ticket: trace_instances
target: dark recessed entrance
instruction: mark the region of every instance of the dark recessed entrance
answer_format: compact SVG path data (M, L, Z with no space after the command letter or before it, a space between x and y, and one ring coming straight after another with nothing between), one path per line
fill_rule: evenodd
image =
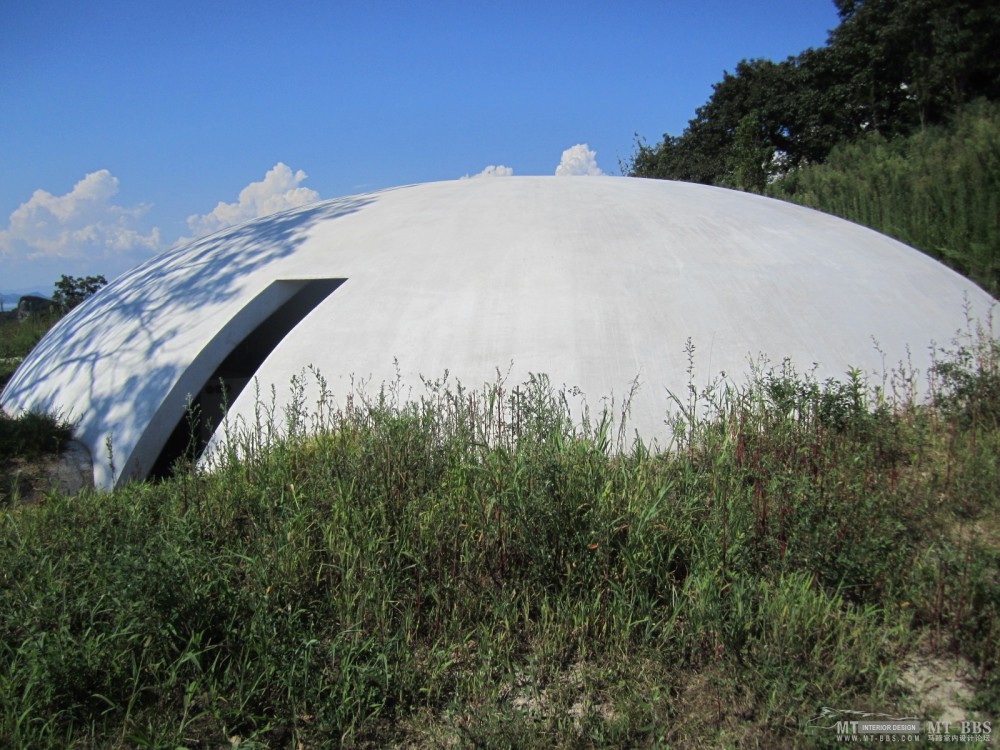
M316 307L343 283L345 279L280 280L249 304L240 314L264 319L226 353L214 344L220 337L216 337L211 348L217 352L216 357L224 356L198 390L190 389L188 404L162 449L148 476L152 478L163 478L169 476L178 459L185 457L196 460L201 456L211 437L225 415L225 411L253 379L258 369L288 333ZM268 315L268 309L274 305L275 291L285 291L278 298L290 296Z

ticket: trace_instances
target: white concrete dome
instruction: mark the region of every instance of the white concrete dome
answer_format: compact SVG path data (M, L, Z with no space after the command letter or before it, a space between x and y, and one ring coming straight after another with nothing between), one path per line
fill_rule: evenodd
M818 212L754 195L699 185L625 178L504 177L425 184L330 200L248 223L167 252L115 280L58 324L28 357L3 392L2 405L10 414L25 409L55 410L75 421L77 438L92 451L97 487L147 475L188 404L229 365L243 378L286 394L291 377L312 364L325 376L336 398L346 395L353 375L375 384L395 379L397 362L405 383L420 391L420 375L438 379L446 371L470 388L495 379L498 367L516 384L532 373L547 373L555 384L581 388L593 409L607 396L621 397L639 376L630 425L646 438L664 440L670 401L666 388L683 393L688 382L685 340L697 346L697 385L720 372L745 376L750 358L791 359L802 370L817 364L817 376L841 376L853 365L877 374L910 356L916 369L927 371L930 342L945 344L967 327L966 310L985 319L994 301L978 287L930 258L878 233ZM229 414L253 418L254 388L246 388L231 405ZM115 454L113 472L106 451L109 440Z

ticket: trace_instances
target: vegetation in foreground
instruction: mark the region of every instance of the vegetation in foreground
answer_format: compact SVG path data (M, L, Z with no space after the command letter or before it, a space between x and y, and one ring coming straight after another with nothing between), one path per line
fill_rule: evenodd
M806 726L825 707L864 711L921 711L900 677L914 655L939 654L971 664L977 690L968 715L998 716L1000 685L996 661L1000 631L1000 458L1000 345L988 339L961 347L937 367L935 405L918 408L908 397L894 402L856 377L820 384L784 366L759 374L749 388L705 393L710 406L686 406L668 451L632 444L606 416L582 430L571 428L564 399L540 377L511 390L502 383L476 393L434 382L419 402L401 403L391 389L373 403L360 398L334 410L325 397L308 409L303 396L281 415L262 404L260 426L232 437L234 447L211 473L180 467L172 480L0 510L0 745L11 747L666 747L834 745L833 734ZM265 450L265 437L280 431L285 437Z

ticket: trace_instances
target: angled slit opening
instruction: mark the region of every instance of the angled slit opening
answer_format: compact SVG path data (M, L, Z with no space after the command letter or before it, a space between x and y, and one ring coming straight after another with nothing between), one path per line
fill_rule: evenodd
M177 461L185 457L197 462L215 431L225 417L227 408L233 404L271 353L290 332L314 309L343 283L346 279L310 279L306 280L284 280L276 282L265 292L275 292L274 286L286 287L276 290L285 294L263 293L249 303L239 314L261 320L250 332L227 348L223 342L227 339L224 328L206 349L214 350L217 362L207 379L186 391L180 416L163 445L147 476L156 479L170 476ZM275 299L284 299L274 310Z

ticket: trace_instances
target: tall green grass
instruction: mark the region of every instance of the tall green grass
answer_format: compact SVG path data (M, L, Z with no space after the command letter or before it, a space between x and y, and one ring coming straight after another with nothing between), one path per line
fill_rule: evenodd
M623 444L609 415L574 428L565 399L545 378L470 390L438 381L418 401L403 401L391 390L372 400L358 394L338 410L327 397L307 406L300 379L287 412L261 405L261 424L232 431L211 472L180 464L173 480L0 510L0 747L404 747L793 746L823 741L805 734L804 723L824 706L861 710L903 710L912 703L897 679L907 655L922 650L961 654L979 671L978 708L996 715L1000 697L996 660L1000 615L1000 541L996 521L1000 479L1000 428L986 413L996 392L974 386L996 377L996 343L979 341L942 360L936 376L937 404L891 403L858 376L820 384L787 365L759 374L747 388L714 391L696 420L678 416L670 450ZM284 437L266 446L261 435Z

